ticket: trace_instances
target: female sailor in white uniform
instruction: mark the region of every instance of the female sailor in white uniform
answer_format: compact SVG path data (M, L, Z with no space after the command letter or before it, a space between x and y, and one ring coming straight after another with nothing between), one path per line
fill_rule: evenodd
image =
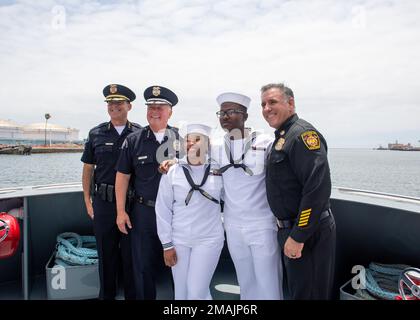
M223 190L223 184L222 177L218 171L219 167L214 161L208 159L209 139L211 128L203 125L188 125L185 140L187 155L176 164L172 166L166 175L162 175L156 202L156 215L158 235L164 248L164 259L166 265L172 267L176 300L205 299L212 299L209 288L211 280L217 265L224 242L224 232L221 217L221 209L220 202Z

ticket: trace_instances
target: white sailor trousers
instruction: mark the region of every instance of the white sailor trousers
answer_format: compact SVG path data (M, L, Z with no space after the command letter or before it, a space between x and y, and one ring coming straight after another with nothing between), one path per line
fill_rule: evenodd
M177 256L177 264L172 267L172 271L175 289L175 300L211 300L212 298L210 291L210 283L218 263L223 246L223 241L195 244L197 245L189 246L175 244L175 248Z
M234 263L240 289L240 296L241 300L276 300L283 299L282 284L282 267L279 246L277 240L277 232L274 228L260 229L254 229L247 227L243 227L230 225L225 227L228 247L231 257Z

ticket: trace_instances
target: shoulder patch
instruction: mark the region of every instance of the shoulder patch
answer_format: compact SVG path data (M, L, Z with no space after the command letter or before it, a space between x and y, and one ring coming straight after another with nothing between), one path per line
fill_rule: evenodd
M315 131L307 131L303 133L302 132L301 136L304 143L306 147L310 150L316 150L320 149L320 139L318 135Z

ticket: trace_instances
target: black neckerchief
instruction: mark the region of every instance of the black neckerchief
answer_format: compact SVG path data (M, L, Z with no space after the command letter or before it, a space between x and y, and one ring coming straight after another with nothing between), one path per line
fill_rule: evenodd
M185 166L182 166L185 175L187 180L191 187L190 191L189 191L185 200L185 205L188 205L194 191L199 191L203 196L217 204L219 204L219 201L214 198L209 194L201 188L205 183L209 175L210 171L210 164L208 164L205 170L205 172L202 181L200 185L196 185L193 180L188 170Z
M230 164L226 165L221 168L220 169L220 173L223 173L232 167L235 168L242 168L245 172L251 176L253 175L253 171L244 164L243 161L247 152L248 152L256 138L257 137L256 132L253 132L250 140L248 140L245 146L244 151L239 160L233 160L233 158L227 139L225 139L224 144L226 154L229 158L229 160Z

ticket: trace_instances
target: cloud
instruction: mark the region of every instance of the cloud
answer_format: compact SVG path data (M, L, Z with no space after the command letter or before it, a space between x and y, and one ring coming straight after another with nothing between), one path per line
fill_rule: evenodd
M339 2L332 0L307 1L240 0L228 1L148 0L142 1L73 1L67 0L35 3L28 1L7 2L0 6L0 69L3 76L0 85L0 99L6 103L0 110L0 117L26 123L39 122L45 112L52 113L52 122L81 129L82 138L93 125L107 120L101 89L108 83L122 83L133 89L138 97L129 118L145 125L145 116L142 92L148 85L159 84L172 88L180 97L180 104L175 107L172 122L191 121L217 125L215 97L222 91L238 91L253 97L249 125L271 131L261 117L259 103L259 87L269 82L286 82L295 92L299 116L315 124L333 146L374 146L387 143L390 138L416 142L419 138L416 111L420 100L419 63L420 45L417 40L420 36L419 1L355 1Z

